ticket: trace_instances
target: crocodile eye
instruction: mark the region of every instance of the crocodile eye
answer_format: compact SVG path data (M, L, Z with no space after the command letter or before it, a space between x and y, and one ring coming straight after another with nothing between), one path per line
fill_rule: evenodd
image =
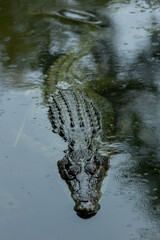
M97 165L93 163L91 163L87 164L87 166L85 168L86 172L90 173L92 175L96 173L97 169Z
M75 178L76 176L80 171L80 167L79 166L74 164L75 165L71 164L66 164L65 167L65 172L69 180L70 179L71 180Z

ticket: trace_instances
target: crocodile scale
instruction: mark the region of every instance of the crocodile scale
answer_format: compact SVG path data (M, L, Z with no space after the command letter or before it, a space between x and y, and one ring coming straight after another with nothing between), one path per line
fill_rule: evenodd
M75 150L77 149L89 147L92 143L94 138L99 134L101 130L101 126L100 115L98 111L93 105L92 101L88 98L79 90L75 92L71 89L64 90L58 89L55 95L52 95L52 102L49 107L49 116L54 132L59 134L63 139L67 141L69 145L69 147Z

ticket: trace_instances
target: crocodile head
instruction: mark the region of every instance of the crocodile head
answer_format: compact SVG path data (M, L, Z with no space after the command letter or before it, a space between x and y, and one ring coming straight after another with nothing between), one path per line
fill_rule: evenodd
M67 152L62 161L58 161L58 166L61 176L66 182L71 192L71 195L75 203L74 209L80 217L87 218L92 216L96 214L100 207L99 202L101 195L101 188L102 182L106 174L108 167L108 157L103 157L98 154L87 149L79 150Z

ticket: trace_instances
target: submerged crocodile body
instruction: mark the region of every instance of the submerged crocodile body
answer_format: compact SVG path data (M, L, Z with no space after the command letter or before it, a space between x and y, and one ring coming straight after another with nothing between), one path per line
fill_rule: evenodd
M108 170L108 161L109 153L100 151L104 145L103 138L111 135L113 124L113 111L110 103L102 97L95 93L90 89L87 81L83 81L84 77L79 75L79 66L82 58L88 54L93 44L82 42L83 48L79 47L79 51L72 51L58 58L50 68L47 75L46 84L46 93L49 104L49 118L54 132L60 135L68 144L68 148L65 152L64 158L58 162L58 166L61 177L66 181L71 192L71 196L75 202L75 210L80 216L87 217L94 215L100 207L99 202L101 195L101 190L102 182Z

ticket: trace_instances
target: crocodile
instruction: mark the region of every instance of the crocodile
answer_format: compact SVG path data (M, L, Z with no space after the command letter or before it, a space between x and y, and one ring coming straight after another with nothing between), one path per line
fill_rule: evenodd
M109 156L111 151L107 150L108 138L112 135L114 118L113 115L113 110L110 102L92 90L89 83L90 81L85 80L85 67L83 64L83 58L88 55L92 48L94 43L93 38L95 31L94 27L88 20L84 26L92 37L88 38L86 36L80 40L78 48L68 51L68 53L60 55L47 70L47 76L45 80L45 100L46 98L49 106L48 116L51 123L53 132L59 134L68 144L68 149L64 151L65 154L62 160L59 160L57 164L61 176L66 182L70 190L73 199L75 203L74 209L80 217L87 218L96 214L100 207L99 201L102 195L101 190L103 180L107 174L107 171L109 167ZM58 12L58 17L62 16L62 21L66 17L68 21L72 17L65 16L65 13L61 11L61 16ZM86 17L86 13L73 11L69 13L79 14L78 21L81 15ZM94 25L99 24L99 21L94 21Z

